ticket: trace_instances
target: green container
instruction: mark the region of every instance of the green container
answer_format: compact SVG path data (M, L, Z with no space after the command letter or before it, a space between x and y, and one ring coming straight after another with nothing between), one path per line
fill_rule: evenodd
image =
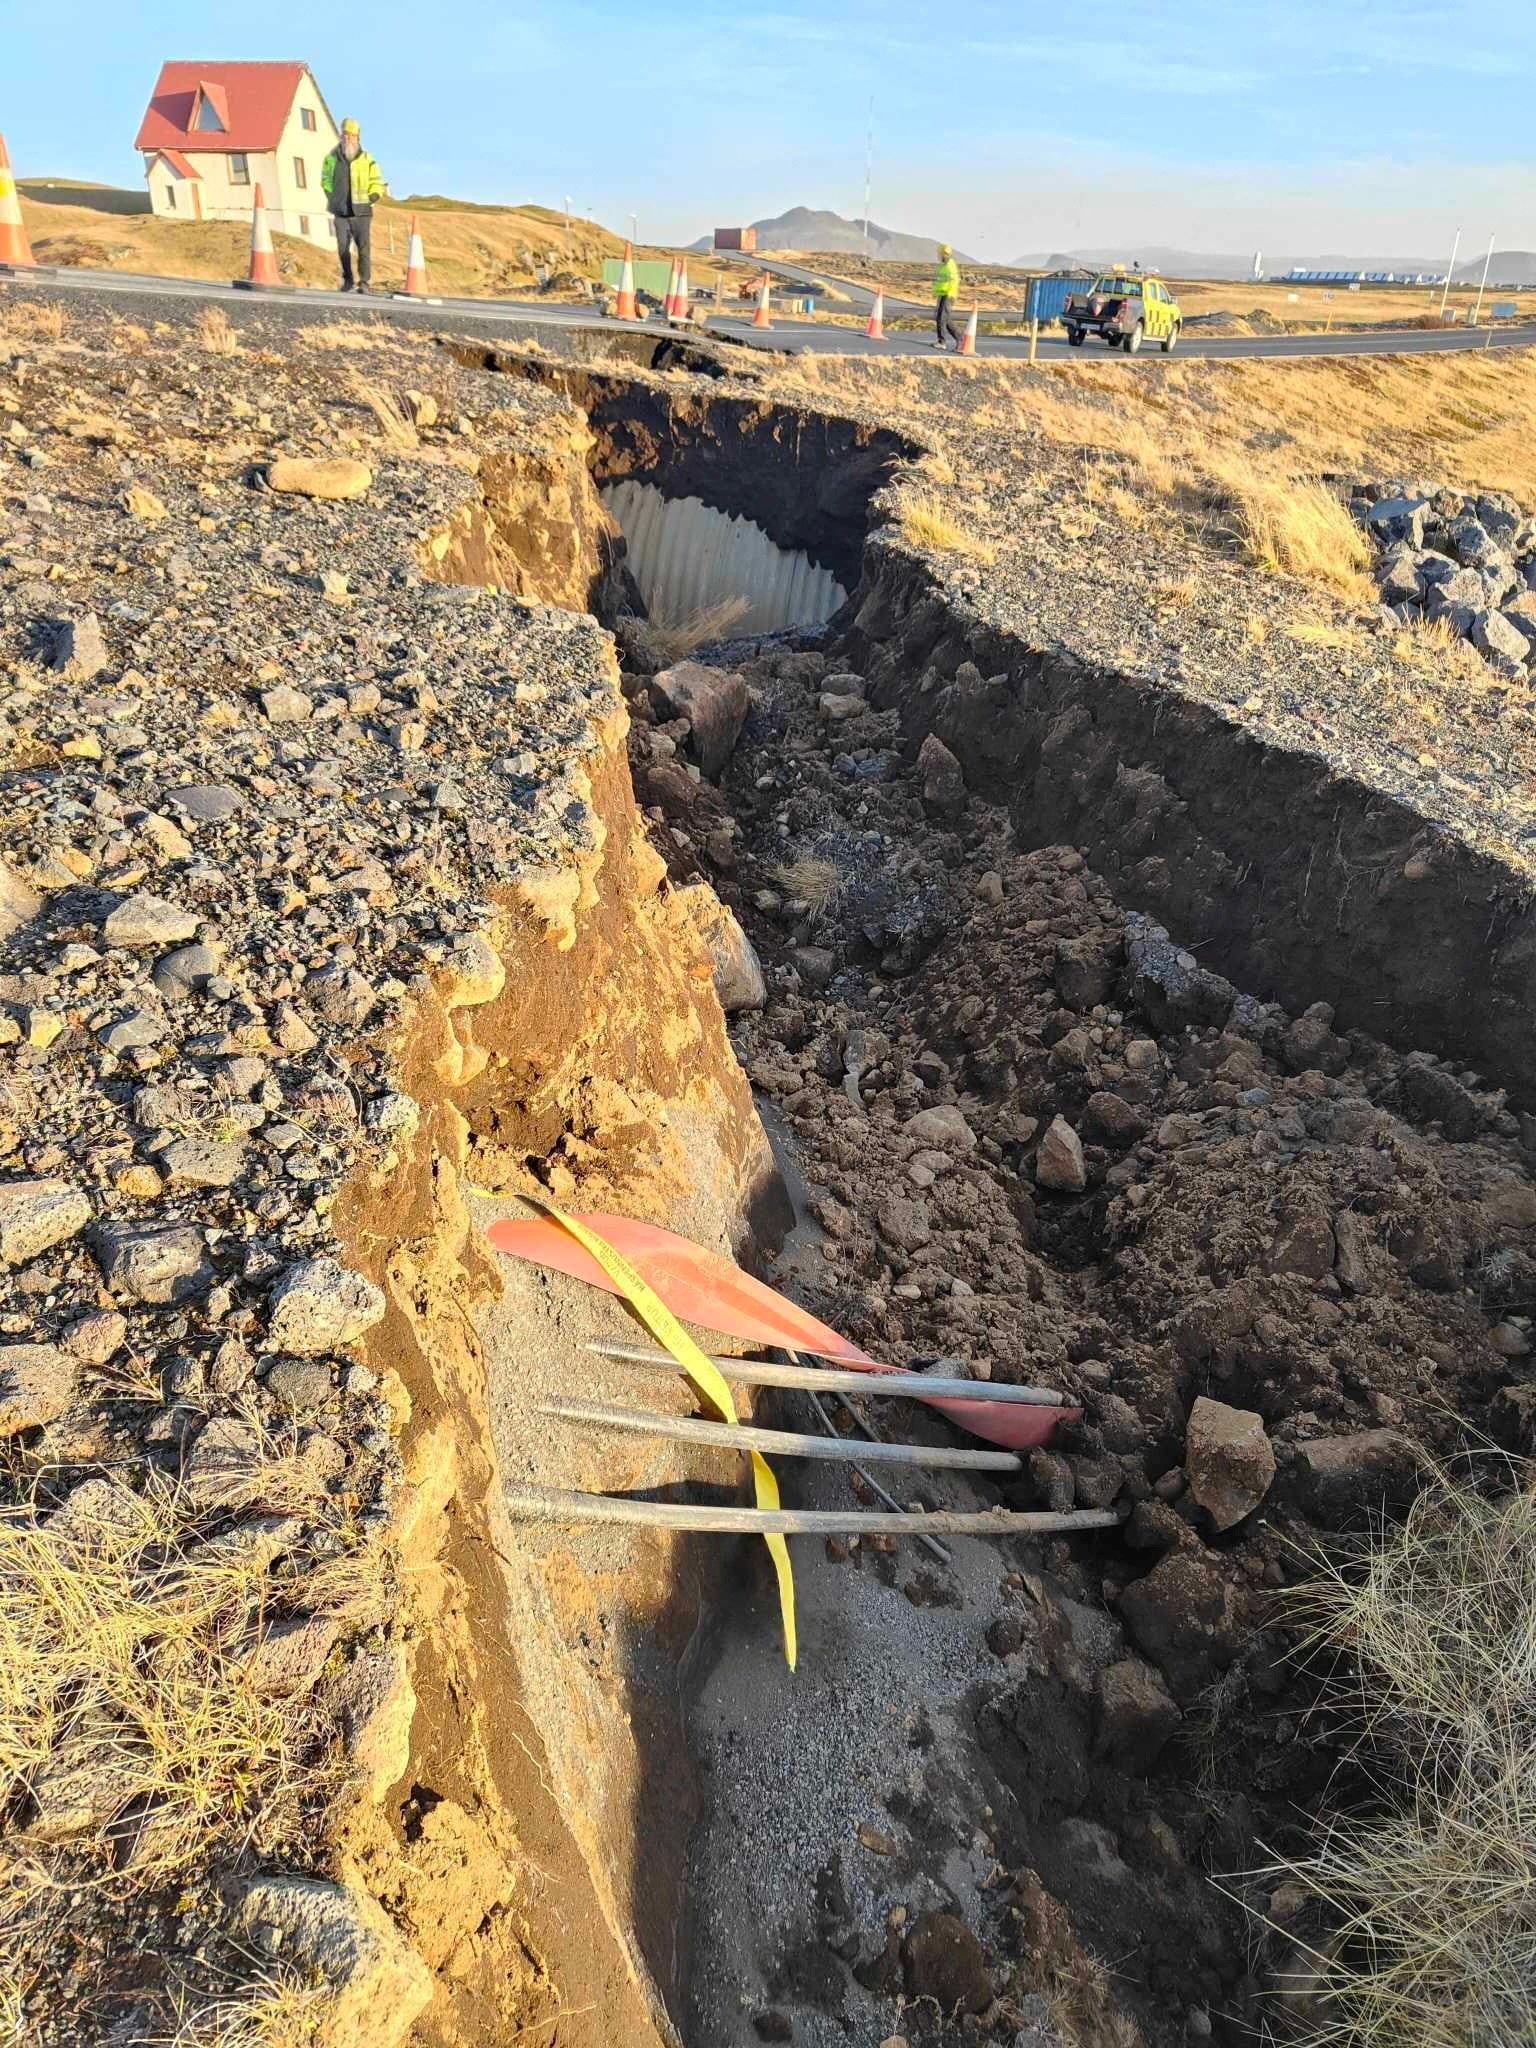
M669 260L637 259L633 264L635 288L661 301L665 301L670 281L671 265ZM616 291L620 285L623 267L622 258L604 258L602 266L602 281L605 288Z

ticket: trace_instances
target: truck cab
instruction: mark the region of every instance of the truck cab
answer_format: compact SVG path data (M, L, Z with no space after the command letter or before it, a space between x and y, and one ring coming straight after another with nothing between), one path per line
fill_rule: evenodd
M1102 337L1110 348L1118 347L1134 355L1148 339L1158 341L1166 354L1177 345L1182 323L1179 303L1160 279L1137 271L1101 274L1087 291L1069 296L1062 315L1070 345L1081 347L1090 331Z

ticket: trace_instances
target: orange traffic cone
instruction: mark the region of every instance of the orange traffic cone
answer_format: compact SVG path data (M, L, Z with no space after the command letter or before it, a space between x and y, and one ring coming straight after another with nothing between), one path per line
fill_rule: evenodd
M771 327L770 306L770 279L765 275L760 292L758 305L753 317L752 326L758 329L766 329Z
M0 267L34 267L35 262L20 209L19 196L3 137L0 137Z
M976 355L978 324L978 311L974 307L965 328L957 353L962 356L972 356Z
M254 186L249 284L258 287L273 287L281 283L265 208L262 184L258 183Z
M635 287L632 244L627 241L615 307L615 316L620 319L637 320L639 316Z
M692 313L692 302L687 270L686 253L680 259L675 316L678 320L689 321Z
M423 297L428 293L423 241L419 230L417 217L413 214L410 221L407 270L401 295Z
M883 289L877 289L873 307L865 331L867 339L876 340L884 338L883 319Z
M664 317L670 319L675 317L677 304L678 280L679 266L678 261L675 256L671 262L668 284L663 304Z

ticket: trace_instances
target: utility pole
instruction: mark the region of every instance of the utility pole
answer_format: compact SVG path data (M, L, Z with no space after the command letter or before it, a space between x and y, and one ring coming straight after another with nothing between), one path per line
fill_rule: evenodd
M1490 233L1488 248L1478 291L1473 317L1473 324L1478 325L1494 247L1494 234Z
M564 201L565 223L565 235L567 251L569 251L571 244L571 197L567 194Z
M867 123L863 230L864 252L867 257L869 244L874 122L874 95L870 94Z
M1440 307L1440 318L1444 319L1449 290L1456 263L1462 231L1458 225L1455 235L1450 261L1444 282Z

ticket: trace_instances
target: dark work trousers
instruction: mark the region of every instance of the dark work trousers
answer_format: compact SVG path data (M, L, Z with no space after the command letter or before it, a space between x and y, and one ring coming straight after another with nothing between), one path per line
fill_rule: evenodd
M351 216L335 215L334 220L343 289L351 289L354 282L352 254L355 247L357 259L357 282L366 289L371 283L371 211Z
M952 310L953 300L948 297L940 297L936 302L936 338L939 345L944 345L946 340L957 345L960 338L952 320Z

